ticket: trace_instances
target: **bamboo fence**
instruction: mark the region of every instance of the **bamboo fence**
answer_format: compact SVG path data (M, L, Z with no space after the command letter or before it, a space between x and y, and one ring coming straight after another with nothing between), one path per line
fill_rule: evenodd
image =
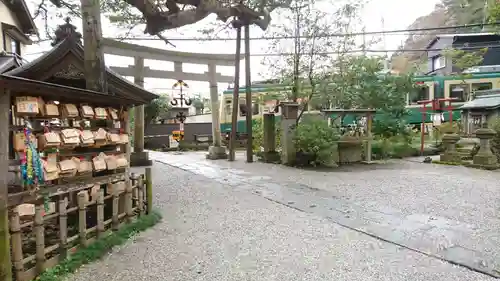
M152 174L148 167L145 175L134 175L121 181L115 181L105 184L91 197L89 193L91 188L52 195L51 199L55 207L53 212L45 214L46 206L42 200L37 201L33 218L23 222L17 208L11 208L9 216L9 223L11 238L11 250L14 278L18 281L24 281L33 280L45 270L55 266L79 247L85 247L97 239L103 237L116 230L123 224L132 222L136 218L145 214L150 210L151 189L145 190L150 186L151 178L146 178ZM51 221L57 221L57 242L48 243L46 229ZM26 246L26 235L31 234L34 238L35 249L34 254L28 253L31 247ZM68 216L76 218L77 230L74 235L68 228ZM89 216L96 214L95 225L88 226ZM111 213L109 218L105 218L105 210L106 206L111 206ZM76 195L76 202L70 199ZM96 212L90 212L94 207ZM117 188L124 185L126 188Z

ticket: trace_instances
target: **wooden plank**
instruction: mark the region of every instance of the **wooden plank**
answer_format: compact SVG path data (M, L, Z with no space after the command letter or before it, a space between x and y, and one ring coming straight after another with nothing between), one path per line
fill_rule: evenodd
M86 218L86 196L85 191L80 191L78 194L78 204L79 212L78 227L79 231L80 243L82 247L86 247L87 245L87 241L86 234L87 236L86 227L87 223Z
M55 244L55 245L50 246L46 248L45 247L44 253L47 254L48 254L58 249L59 249L60 245L59 244Z
M119 212L119 194L116 189L117 188L113 188L113 192L112 207L112 227L113 231L118 230L119 226L119 216L118 218Z
M22 192L8 195L8 206L11 207L19 205L25 203L29 202L33 202L37 200L42 198L41 192L49 193L51 197L59 195L66 193L80 191L80 190L88 188L88 185L93 184L106 184L110 183L114 181L121 180L125 179L125 173L118 173L120 174L109 175L88 179L73 183L57 185L45 187L41 186L39 191L35 192L31 192L27 191Z
M9 90L0 91L0 280L8 281L12 281L12 267L10 250L10 246L8 208L8 178L9 154L9 111L11 103Z
M151 214L152 210L152 203L153 199L152 192L152 169L149 167L147 167L146 170L146 187L147 209L147 214Z
M132 193L133 189L131 180L126 180L126 188L124 197L125 199L125 203L124 201L125 206L126 218L127 223L131 223L134 215L132 196Z
M58 210L59 212L59 226L60 250L59 252L61 257L64 259L67 255L67 237L68 233L67 226L67 203L64 197L62 196L61 195L58 202L59 206Z
M22 242L22 238L20 220L19 212L17 210L13 210L10 221L11 236L12 248L12 256L16 278L19 279L24 271L23 255Z
M97 194L97 228L96 226L97 232L97 238L101 238L105 230L104 217L104 192L101 188Z
M85 230L85 231L87 235L90 234L91 234L97 231L97 226L95 226L90 228L89 228Z
M34 228L36 244L36 263L37 273L40 274L43 272L46 259L45 254L45 247L44 220L43 215L44 209L43 205L35 205L35 221Z

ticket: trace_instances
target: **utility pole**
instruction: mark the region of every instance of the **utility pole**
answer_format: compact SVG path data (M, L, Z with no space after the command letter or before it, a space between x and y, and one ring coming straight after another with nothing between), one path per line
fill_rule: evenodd
M388 53L387 51L385 52L384 63L384 71L386 74L389 70L389 64ZM386 41L386 36L385 32L382 34L383 46L384 50L386 50L387 50ZM383 15L381 18L381 23L382 31L385 31L385 22Z
M107 93L107 81L105 68L104 55L102 43L102 32L100 16L100 4L99 0L81 0L83 37L84 45L84 63L85 69L86 89Z
M301 46L300 37L300 10L302 7L297 6L295 7L296 19L295 17L296 23L295 29L294 48L294 63L293 86L292 93L293 97L293 102L297 102L298 97L299 85L299 70Z
M366 56L366 39L365 26L363 26L362 30L362 34L363 46L362 44L363 48L362 46L363 55Z
M253 162L253 144L252 121L253 112L252 99L251 84L250 61L250 24L247 22L245 26L244 33L245 39L244 37L245 43L245 60L246 92L246 96L247 112L246 119L247 141L247 151L246 155L248 164Z
M486 0L484 1L483 12L483 18L482 23L483 25L481 30L482 32L486 31L486 26L485 26L488 16L488 0Z

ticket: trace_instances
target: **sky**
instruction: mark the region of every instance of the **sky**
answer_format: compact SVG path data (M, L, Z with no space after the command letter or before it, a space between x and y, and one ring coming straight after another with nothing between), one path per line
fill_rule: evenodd
M404 29L416 19L431 12L439 0L372 0L364 8L361 14L362 24L367 32L372 31ZM175 47L171 46L160 40L140 41L127 41L128 42L162 49L196 53L235 54L235 41L172 41ZM197 38L201 36L198 30L206 26L208 21L214 21L216 17L210 17L199 23L166 32L166 38ZM176 95L176 91L171 89L175 81L170 79L161 79L145 78L145 88L159 94ZM250 60L252 81L256 81L271 78L264 76L268 67L262 64L263 56L252 56ZM406 38L404 34L387 34L375 48L384 49L397 49ZM24 58L29 61L35 59L45 51L50 50L50 42L45 41L39 44L30 45L26 50ZM189 86L188 95L200 94L206 98L209 94L208 82L186 81ZM105 61L107 66L127 66L133 64L133 58L105 54ZM118 34L122 34L126 32L114 26L103 16L102 23L104 37L114 37ZM265 54L269 47L270 43L262 40L251 41L250 54ZM173 70L173 63L146 60L145 65L153 69ZM183 64L183 71L188 72L201 73L207 70L207 66L199 65ZM234 76L234 67L217 67L217 72L230 76ZM266 36L265 31L261 31L258 27L252 27L250 37L257 37ZM234 30L230 30L219 35L222 37L236 36ZM240 85L244 85L244 61L241 60L242 69ZM225 83L218 84L219 93L229 86ZM27 0L30 6L35 7L39 0ZM74 20L73 24L80 30L81 20ZM52 25L63 24L63 19L56 19ZM44 22L36 21L40 30Z

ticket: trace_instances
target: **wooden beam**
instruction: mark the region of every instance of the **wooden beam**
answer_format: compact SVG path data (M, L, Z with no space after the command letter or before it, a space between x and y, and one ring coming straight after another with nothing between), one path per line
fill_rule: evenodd
M142 57L146 59L150 59L164 61L177 61L185 63L202 64L214 64L224 66L234 66L235 60L235 56L232 54L218 54L198 53L180 52L148 47L114 40L107 38L103 38L104 52L107 54L129 57ZM239 57L241 61L245 57L241 55Z
M100 105L135 105L142 101L134 100L93 91L77 88L65 86L39 81L32 80L18 77L6 76L0 75L0 89L2 87L13 90L20 93L29 93L35 95L39 95L43 97L50 97L60 101L71 99L73 101L77 100L86 102L91 101Z
M209 81L209 74L210 73L206 72L202 74L198 73L191 73L171 71L159 70L155 70L148 67L144 67L143 72L144 77L152 78L169 79L177 80L198 81ZM125 67L113 66L112 65L111 69L119 74L123 76L127 76L134 77L135 73L134 66ZM220 83L232 83L235 77L223 75L217 72L216 76L216 80Z

